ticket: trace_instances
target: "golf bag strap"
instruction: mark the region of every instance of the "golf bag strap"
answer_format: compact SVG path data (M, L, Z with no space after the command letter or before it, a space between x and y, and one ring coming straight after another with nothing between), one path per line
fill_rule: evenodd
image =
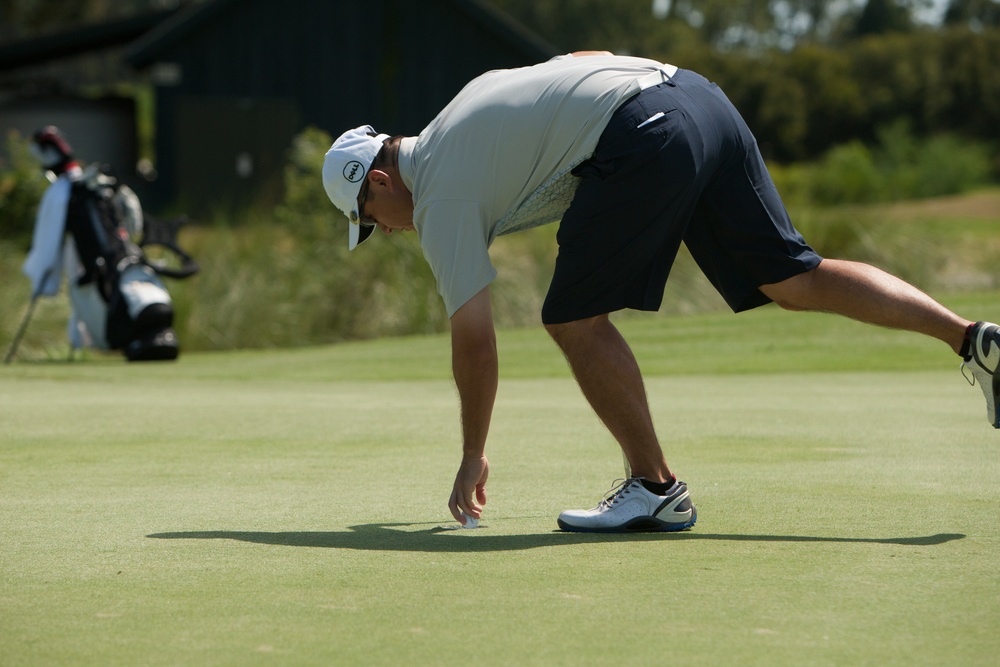
M143 227L143 237L139 244L142 249L151 246L157 246L165 248L173 253L181 262L180 267L172 267L165 264L146 259L145 263L158 274L167 277L177 279L184 279L196 274L200 269L198 263L185 251L180 247L177 241L177 235L181 227L190 222L186 215L169 220L164 220L146 215Z

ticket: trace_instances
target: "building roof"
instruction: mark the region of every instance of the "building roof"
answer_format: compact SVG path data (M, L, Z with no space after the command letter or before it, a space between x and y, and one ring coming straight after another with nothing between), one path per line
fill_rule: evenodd
M238 6L248 0L207 0L186 7L137 39L125 52L126 61L135 68L141 69L154 63L165 52L214 18ZM550 58L559 52L554 46L495 7L484 0L421 0L425 2L434 1L448 5L455 11L462 13L495 33L523 52L530 63Z
M144 13L117 20L82 27L0 45L0 73L97 50L122 46L134 40L171 17L177 10L171 9Z
M202 2L184 3L181 8L148 12L117 20L82 27L0 45L0 73L107 48L126 46L125 57L130 66L140 69L154 63L164 51L198 29L209 20L247 0L206 0ZM434 0L444 3L494 32L525 53L527 61L545 60L559 52L556 48L532 31L484 0Z

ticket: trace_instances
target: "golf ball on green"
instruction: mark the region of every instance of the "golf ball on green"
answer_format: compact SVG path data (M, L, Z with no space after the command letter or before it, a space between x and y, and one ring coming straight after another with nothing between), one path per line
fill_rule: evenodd
M478 526L479 520L474 518L466 513L462 512L462 515L465 519L465 523L463 527L468 529L477 528Z

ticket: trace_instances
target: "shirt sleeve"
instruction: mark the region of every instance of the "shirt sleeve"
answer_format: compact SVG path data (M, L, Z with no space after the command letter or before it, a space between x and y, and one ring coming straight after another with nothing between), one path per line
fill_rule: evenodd
M449 318L463 305L495 279L496 271L490 260L488 252L490 241L487 221L483 219L481 208L476 202L459 200L434 203L424 208L415 215L415 223L423 253L435 277L438 291L442 297Z

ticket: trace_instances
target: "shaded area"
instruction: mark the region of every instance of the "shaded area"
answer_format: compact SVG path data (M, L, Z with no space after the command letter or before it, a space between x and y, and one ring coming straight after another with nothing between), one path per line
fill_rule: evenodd
M225 539L265 545L383 551L438 552L477 552L514 551L545 547L630 541L634 542L694 540L789 543L838 543L881 544L907 546L936 546L964 538L965 534L936 534L928 536L873 538L829 537L784 535L718 534L693 532L608 534L554 532L522 535L490 535L488 526L474 531L454 531L438 526L417 530L395 530L401 528L427 524L383 523L351 526L345 531L292 531L288 532L208 531L169 532L149 534L148 538L202 540Z

